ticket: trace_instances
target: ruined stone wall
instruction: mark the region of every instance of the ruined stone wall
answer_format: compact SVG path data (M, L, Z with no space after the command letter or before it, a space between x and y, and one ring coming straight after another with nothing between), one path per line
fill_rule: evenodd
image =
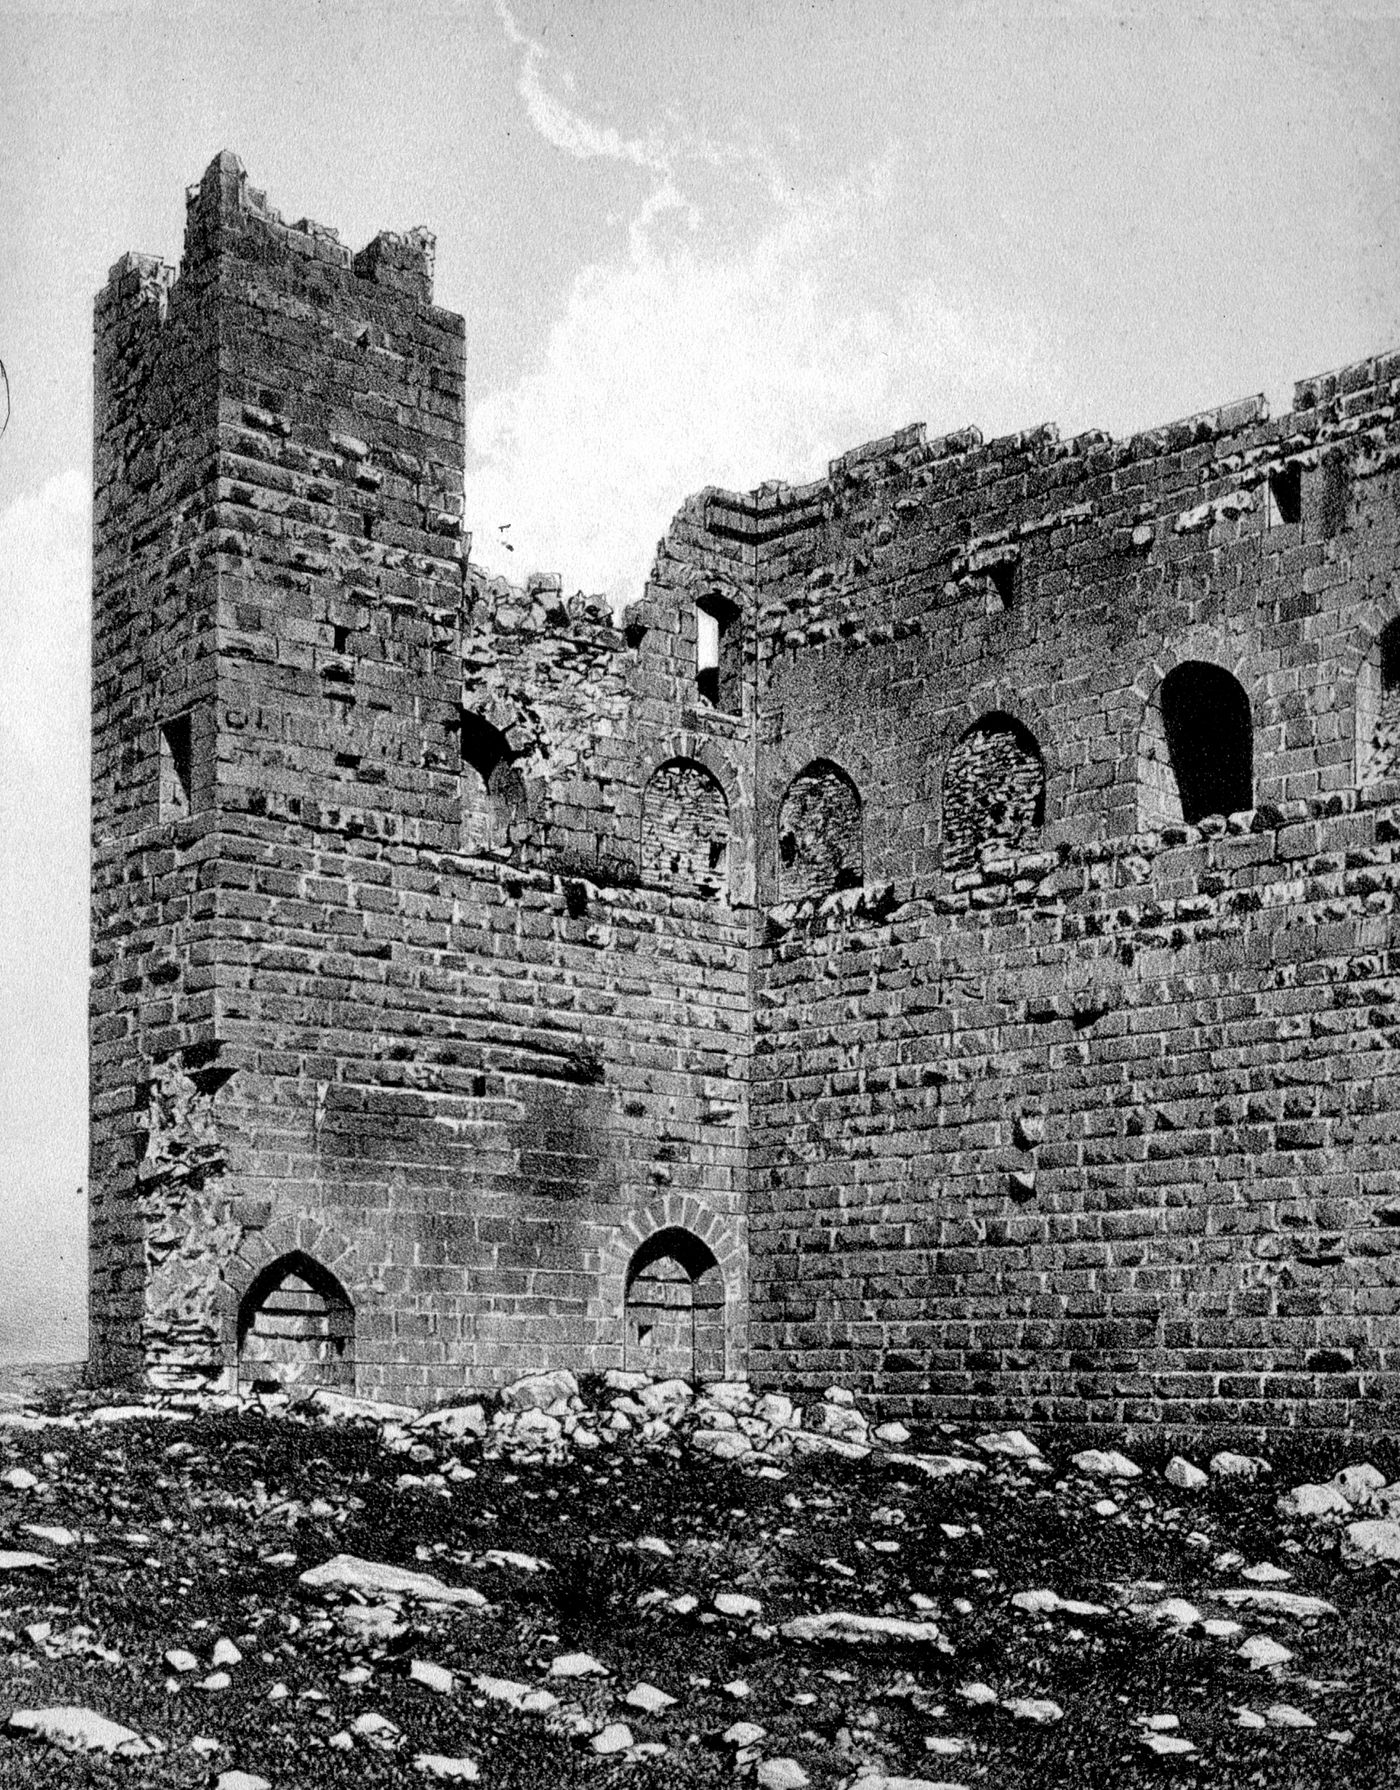
M1356 704L1400 600L1395 358L1299 386L1294 414L1272 422L1256 400L1119 444L1095 434L1062 444L1047 430L983 445L972 432L931 443L912 430L837 461L827 481L770 499L774 534L760 569L762 613L756 864L769 922L756 962L751 1161L752 1361L764 1380L862 1384L927 1415L1196 1424L1396 1423L1400 1390L1400 1276L1395 785L1362 776ZM1243 686L1253 731L1253 797L1248 810L1182 826L1158 693L1167 672L1196 660L1224 668ZM783 904L780 804L794 770L818 756L842 766L860 790L865 814L865 889ZM974 853L948 800L968 730L996 716L1011 718L1044 759L1043 824L988 831ZM1294 472L1297 520L1273 513L1271 479Z
M120 362L99 359L99 458L111 499L99 515L99 670L94 1058L105 1076L94 1120L95 1265L105 1293L93 1310L103 1363L174 1383L277 1371L267 1356L280 1336L305 1373L426 1400L552 1361L582 1367L621 1364L627 1269L638 1248L659 1231L681 1232L725 1286L722 1332L729 1368L743 1361L749 855L726 838L707 901L687 873L641 880L643 792L657 763L682 758L702 766L732 819L749 797L752 754L741 715L710 728L695 695L695 591L735 554L672 534L627 632L601 604L540 577L519 590L471 568L462 523L463 321L432 305L432 239L384 233L355 255L322 225L286 223L224 155L191 193L186 253L164 320L123 324L155 372L123 383ZM169 481L145 494L135 480L154 405L179 396L187 335L202 355L197 438L162 434ZM283 1319L310 1296L337 1326L321 1348ZM145 304L124 264L98 306ZM180 759L189 798L178 815L159 802ZM174 759L163 722L178 710L193 722ZM143 524L157 547L132 565L127 540Z

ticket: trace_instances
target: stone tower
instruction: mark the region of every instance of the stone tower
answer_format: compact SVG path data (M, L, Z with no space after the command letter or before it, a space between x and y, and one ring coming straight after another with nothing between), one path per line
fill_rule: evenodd
M125 256L97 300L92 1069L92 1313L96 1372L168 1383L302 1378L429 1399L548 1360L602 1367L631 1356L715 1374L736 1368L743 1348L741 1131L746 1023L742 852L730 838L748 769L743 714L724 719L716 742L680 725L673 643L697 625L694 591L656 589L630 648L601 603L563 598L556 578L517 592L469 569L463 521L463 321L432 304L433 238L383 233L356 255L314 222L285 223L224 153L191 192L180 276L148 257ZM647 802L637 776L648 754L664 775Z

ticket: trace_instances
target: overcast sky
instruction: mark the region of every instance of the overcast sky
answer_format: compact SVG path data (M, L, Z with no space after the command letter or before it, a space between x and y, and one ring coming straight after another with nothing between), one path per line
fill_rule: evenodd
M540 568L621 602L640 594L655 543L682 498L703 485L810 479L844 449L913 421L999 433L1042 421L1128 433L1255 390L1285 408L1293 380L1400 343L1400 4L962 4L889 0L533 0L344 4L15 4L0 0L0 347L13 402L0 463L0 1356L82 1352L91 302L109 267L128 248L179 259L186 187L227 146L288 218L315 217L358 248L380 229L425 224L438 233L437 300L467 317L468 517L477 559L516 578Z

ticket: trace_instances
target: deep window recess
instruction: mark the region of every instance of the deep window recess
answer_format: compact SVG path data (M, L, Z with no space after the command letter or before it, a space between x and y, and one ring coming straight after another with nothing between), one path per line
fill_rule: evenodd
M696 686L701 700L722 711L736 714L741 711L741 634L738 608L721 598L711 596L696 605Z
M658 768L642 795L641 864L643 882L708 899L720 897L727 887L729 824L728 806L723 790L707 768L692 759L671 759Z
M1295 525L1300 522L1302 511L1302 467L1295 462L1277 469L1268 476L1268 526Z
M161 728L160 745L160 815L163 820L180 819L188 816L192 809L192 732L190 714L186 713L168 720Z
M1400 617L1386 624L1359 674L1357 686L1358 762L1359 780L1364 787L1400 777Z
M1224 815L1253 807L1252 728L1249 699L1233 675L1210 663L1192 661L1175 667L1162 682L1161 710L1169 760L1179 793L1182 820L1192 824L1209 815Z

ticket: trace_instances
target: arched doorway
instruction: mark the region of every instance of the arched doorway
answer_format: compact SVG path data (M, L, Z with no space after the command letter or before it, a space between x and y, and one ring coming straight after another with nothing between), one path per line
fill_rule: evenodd
M630 1371L643 1371L657 1378L722 1379L726 1372L724 1341L724 1282L717 1260L707 1246L689 1231L674 1226L657 1232L636 1250L627 1269L624 1304L624 1366Z
M267 1265L252 1283L240 1303L238 1318L238 1380L241 1387L271 1382L277 1385L321 1386L354 1389L354 1307L348 1295L334 1275L305 1253L296 1250Z

